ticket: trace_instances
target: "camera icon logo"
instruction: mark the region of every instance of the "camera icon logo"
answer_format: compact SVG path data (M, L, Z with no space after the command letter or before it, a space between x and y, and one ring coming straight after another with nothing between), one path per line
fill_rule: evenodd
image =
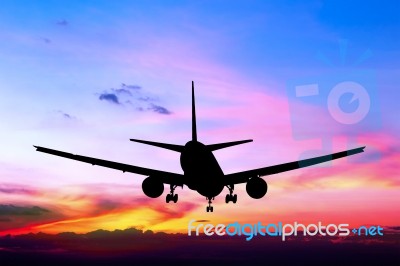
M353 148L357 145L357 137L365 133L377 130L381 127L381 123L375 78L375 73L371 70L348 70L332 73L328 75L295 79L287 81L287 91L292 129L292 135L295 140L303 140L320 139L322 147L315 150L310 150L303 152L299 159L304 159L310 156L317 156L333 152L332 145L334 137L340 137L347 136L347 148ZM330 165L329 163L322 166Z

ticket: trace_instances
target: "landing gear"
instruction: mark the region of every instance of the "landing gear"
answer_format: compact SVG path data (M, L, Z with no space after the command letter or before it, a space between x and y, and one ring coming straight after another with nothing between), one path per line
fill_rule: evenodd
M211 206L212 202L212 201L214 198L209 197L205 198L208 200L208 206L206 207L206 211L209 212L213 212L213 207Z
M225 198L225 202L228 203L231 201L235 204L237 201L237 194L233 194L234 186L235 185L228 185L227 187L229 190L229 194L227 194Z
M228 203L231 201L235 204L237 201L237 194L231 195L233 194L227 194L225 198L225 202Z
M169 203L171 201L173 201L175 204L178 200L178 194L174 194L174 191L177 186L175 185L170 185L170 192L171 193L167 194L166 198L166 202Z

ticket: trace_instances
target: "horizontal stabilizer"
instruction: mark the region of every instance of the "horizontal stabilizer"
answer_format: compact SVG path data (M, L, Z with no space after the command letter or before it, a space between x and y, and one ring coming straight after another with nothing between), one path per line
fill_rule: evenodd
M143 140L135 139L129 139L132 141L140 143L145 144L162 148L172 150L178 152L182 152L184 146L172 144L163 143L147 141Z
M248 140L244 140L231 142L221 143L207 145L207 148L212 151L229 147L237 145L246 143L254 141L251 139Z

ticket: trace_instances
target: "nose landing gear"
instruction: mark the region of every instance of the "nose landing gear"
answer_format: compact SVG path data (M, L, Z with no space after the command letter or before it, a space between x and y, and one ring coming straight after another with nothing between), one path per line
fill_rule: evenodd
M178 194L174 194L174 191L177 186L178 185L170 185L170 192L171 193L167 194L166 198L166 202L169 203L171 201L173 201L175 204L178 200Z
M225 198L225 202L228 203L231 201L235 204L237 201L237 194L234 194L233 196L234 185L227 185L227 187L229 190L229 194L227 194Z
M206 207L206 211L209 212L213 212L213 206L211 206L212 202L213 199L214 201L214 198L209 197L205 198L208 200L208 206Z

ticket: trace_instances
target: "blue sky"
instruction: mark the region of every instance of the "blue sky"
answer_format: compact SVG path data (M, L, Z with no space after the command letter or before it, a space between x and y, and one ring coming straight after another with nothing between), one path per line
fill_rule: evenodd
M57 126L62 131L64 121L56 121L65 113L76 119L75 123L68 120L67 127L80 123L94 125L103 129L109 123L140 115L133 109L108 106L98 100L100 94L119 87L123 83L142 86L148 95L159 96L158 105L164 106L177 114L182 108L186 108L189 81L213 80L203 85L213 96L218 87L236 83L243 92L260 90L273 96L286 97L287 80L311 77L355 69L352 65L368 50L372 54L358 65L356 69L370 69L376 72L378 92L380 98L384 125L389 130L399 131L394 110L397 106L398 84L399 35L398 4L394 1L357 2L333 1L311 1L305 4L300 1L253 1L249 2L233 1L156 1L117 1L40 1L36 2L14 1L4 1L0 10L0 33L5 41L0 44L0 65L3 94L2 112L8 114L2 117L7 129L2 132L7 136L15 129ZM207 97L204 102L206 106L229 105L229 101L214 97ZM345 63L340 63L340 43L343 39L347 41ZM317 57L320 52L333 64L328 64ZM206 119L209 127L222 122ZM204 96L198 92L199 101ZM240 81L230 79L238 76ZM185 126L175 125L183 130Z

